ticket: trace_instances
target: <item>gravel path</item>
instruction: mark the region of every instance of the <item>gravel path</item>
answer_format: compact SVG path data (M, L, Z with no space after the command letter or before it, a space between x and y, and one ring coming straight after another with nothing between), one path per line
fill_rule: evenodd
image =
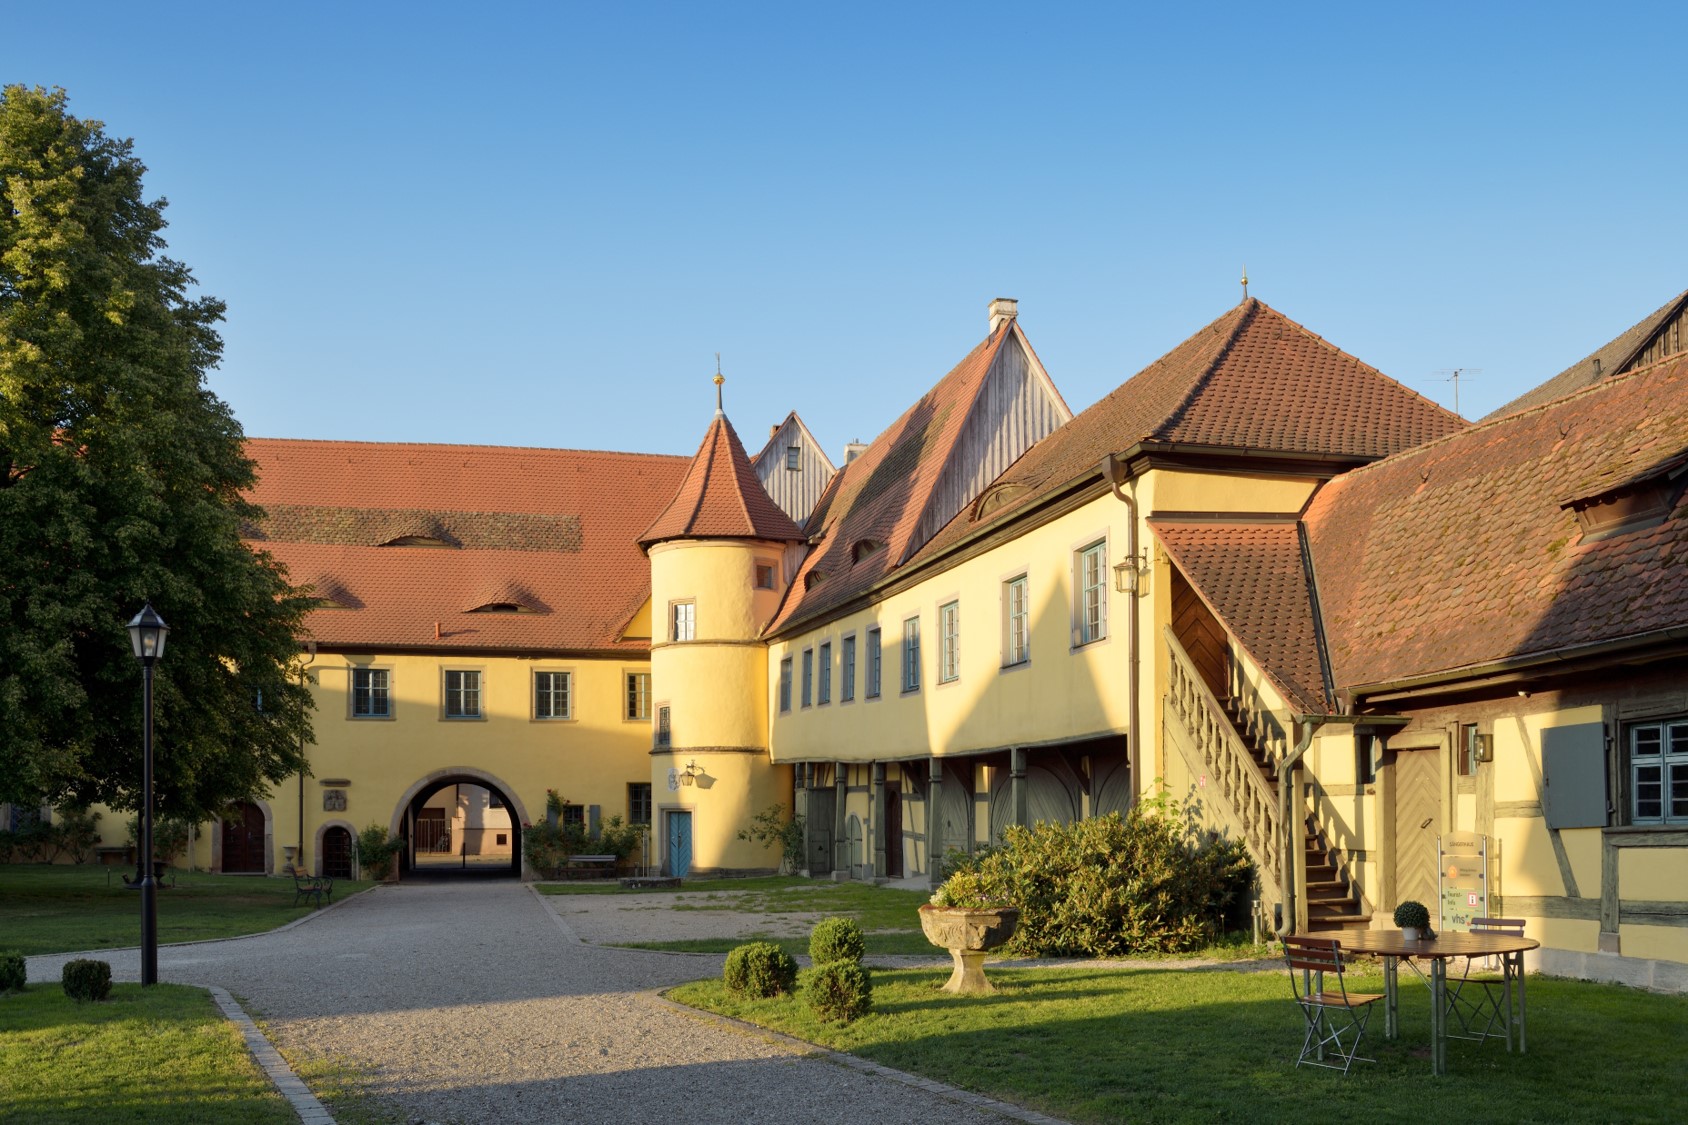
M378 888L288 931L230 941L161 949L160 979L219 985L242 997L282 1048L352 1062L372 1074L369 1091L413 1120L474 1123L496 1120L642 1122L680 1116L689 1122L921 1121L923 1125L1004 1120L989 1108L810 1055L799 1045L751 1034L675 1011L648 992L719 971L720 959L605 948L581 943L567 924L525 886L503 881L403 885ZM104 953L118 979L138 980L138 954L131 950ZM66 955L30 958L31 980L55 979Z

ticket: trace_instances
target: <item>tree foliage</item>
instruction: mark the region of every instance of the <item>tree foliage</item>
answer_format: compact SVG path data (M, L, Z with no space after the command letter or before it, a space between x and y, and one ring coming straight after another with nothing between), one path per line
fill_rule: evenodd
M309 694L290 671L307 602L289 586L281 566L241 542L241 526L259 513L241 497L254 478L239 424L204 382L220 355L221 301L188 295L195 282L186 266L163 255L164 200L146 202L131 141L108 138L101 123L70 116L63 92L13 85L0 90L0 801L137 807L141 776L141 671L123 626L148 598L172 629L155 674L156 801L162 811L199 816L263 792L302 764L301 740L309 736Z

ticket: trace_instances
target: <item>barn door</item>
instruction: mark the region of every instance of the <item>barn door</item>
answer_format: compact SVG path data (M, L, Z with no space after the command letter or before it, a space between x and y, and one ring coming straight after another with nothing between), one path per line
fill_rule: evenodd
M1395 904L1411 899L1435 909L1437 905L1437 840L1440 816L1439 785L1441 755L1437 749L1396 752L1394 763L1393 791L1395 851Z

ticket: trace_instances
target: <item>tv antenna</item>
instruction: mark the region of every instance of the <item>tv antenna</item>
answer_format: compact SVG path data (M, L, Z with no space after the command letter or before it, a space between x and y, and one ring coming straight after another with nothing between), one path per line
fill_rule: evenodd
M1460 414L1459 401L1459 394L1460 380L1482 373L1482 369L1467 367L1468 368L1445 369L1436 373L1441 377L1441 381L1451 382L1453 386L1454 408L1455 415Z

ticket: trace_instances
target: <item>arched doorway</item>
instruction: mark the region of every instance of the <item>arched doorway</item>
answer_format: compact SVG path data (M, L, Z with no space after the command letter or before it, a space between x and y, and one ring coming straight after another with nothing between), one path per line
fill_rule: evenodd
M352 878L352 834L345 826L335 825L324 829L321 843L322 873L325 877L348 879Z
M221 872L226 873L263 874L266 870L266 826L264 812L253 802L239 802L228 809L221 822Z
M401 875L453 877L475 876L520 877L522 870L522 826L526 814L506 783L480 770L460 769L433 773L410 788L396 809L391 830L404 844L399 856Z

